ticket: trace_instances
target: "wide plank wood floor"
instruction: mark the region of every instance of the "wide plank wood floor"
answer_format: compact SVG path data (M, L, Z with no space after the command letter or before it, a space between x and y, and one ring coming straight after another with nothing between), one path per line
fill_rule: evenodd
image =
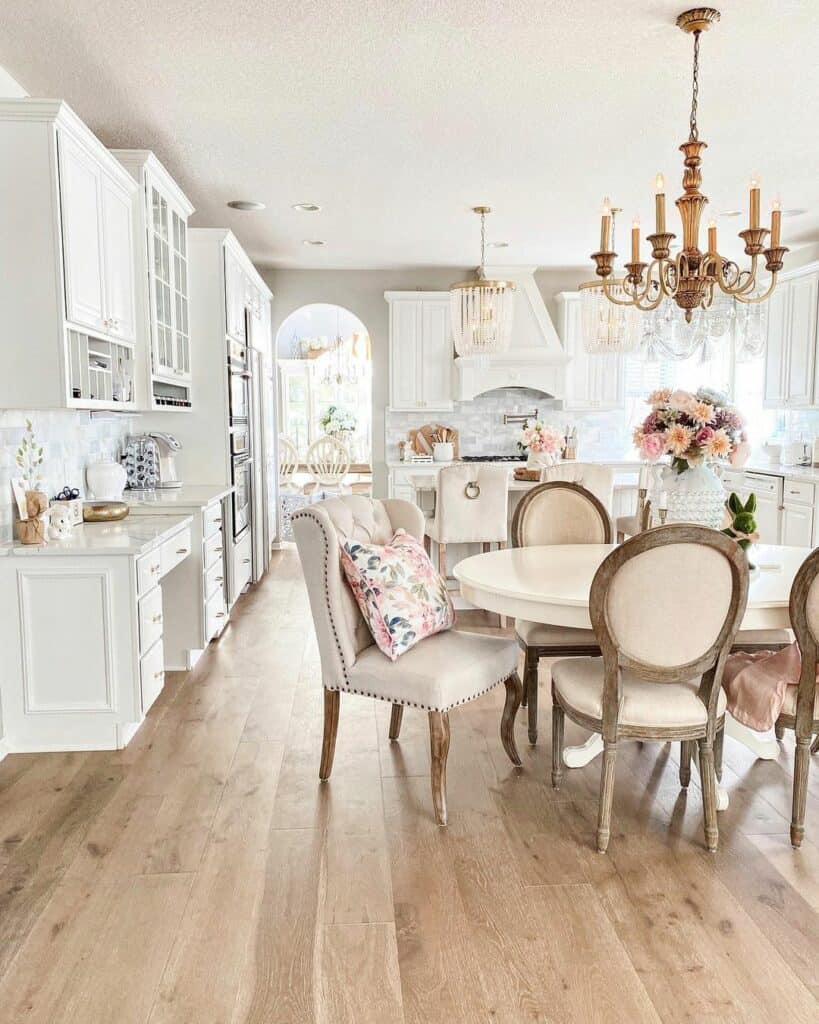
M807 1022L819 1019L819 762L811 775L806 845L795 853L788 842L793 746L786 738L778 763L757 761L743 748L727 740L725 778L732 806L720 816L720 851L712 856L704 849L697 773L687 793L677 786L677 747L623 744L618 757L612 841L606 857L593 850L599 765L567 773L560 793L550 789L548 669L541 674L541 743L529 747L522 714L516 728L525 768L513 770L498 737L503 687L453 714L448 775L450 826L439 830L431 817L427 716L407 709L400 743L388 741L389 707L361 697L343 696L335 770L328 784L317 781L322 719L319 661L297 555L289 549L278 554L268 576L240 604L233 624L190 676L173 676L140 732L125 751L9 756L0 766L0 1020L5 1024L453 1024L481 1022ZM463 623L488 630L493 619L475 613ZM581 735L568 725L569 742Z

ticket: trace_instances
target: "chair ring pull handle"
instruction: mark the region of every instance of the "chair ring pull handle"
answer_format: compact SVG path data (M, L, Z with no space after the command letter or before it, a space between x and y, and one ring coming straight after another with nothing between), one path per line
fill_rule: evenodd
M470 481L465 487L464 492L466 499L473 500L478 498L481 492L479 484L475 481Z

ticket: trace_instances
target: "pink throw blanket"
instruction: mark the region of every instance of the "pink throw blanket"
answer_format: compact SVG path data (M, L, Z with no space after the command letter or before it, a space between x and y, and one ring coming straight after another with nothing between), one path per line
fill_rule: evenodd
M784 703L787 686L798 684L801 670L801 657L796 642L778 652L764 651L754 653L738 652L729 656L724 670L723 685L727 699L727 709L736 720L753 730L762 732L772 729Z

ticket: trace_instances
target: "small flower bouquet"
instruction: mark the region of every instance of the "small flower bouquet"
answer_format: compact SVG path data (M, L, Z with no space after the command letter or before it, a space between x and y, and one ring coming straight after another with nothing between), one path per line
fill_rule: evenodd
M666 454L671 456L671 465L678 474L704 463L727 460L736 465L742 465L749 455L749 448L743 426L743 419L735 407L729 404L726 394L702 386L694 393L682 390L661 389L650 394L647 400L652 409L642 424L634 431L633 442L644 459L654 462Z
M520 451L528 454L530 464L547 465L553 464L559 457L565 442L563 435L553 428L539 420L528 419L521 431L517 444Z
M330 405L320 420L320 424L327 434L333 436L347 436L355 431L357 424L356 416L351 412L335 405Z

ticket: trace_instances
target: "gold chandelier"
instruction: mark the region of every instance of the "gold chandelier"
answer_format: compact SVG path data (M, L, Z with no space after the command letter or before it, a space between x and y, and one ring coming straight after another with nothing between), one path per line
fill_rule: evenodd
M694 38L693 81L689 139L679 147L684 156L683 193L676 201L683 227L683 247L675 259L670 259L670 244L676 236L666 230L664 181L658 174L655 200L656 232L646 237L652 249L650 265L640 259L639 222L634 222L631 239L631 261L625 264L627 275L616 281L611 279L617 254L611 249L612 216L608 201L604 202L601 230L600 250L592 255L607 298L616 305L631 305L644 312L656 309L665 298L672 298L685 313L685 318L689 323L696 308L708 309L713 301L716 287L741 303L758 303L768 298L774 290L787 248L780 245L781 207L778 199L773 202L770 231L760 226L760 193L758 179L751 180L749 226L739 234L745 243L745 252L750 258L750 268L744 270L717 252L717 224L712 220L708 227L707 252L699 249L700 219L709 199L701 193L701 155L707 144L699 139L697 121L700 35L720 19L720 13L712 8L695 8L677 17L676 25ZM765 292L757 295L759 258L762 254L771 277ZM764 246L770 233L770 247Z
M514 309L514 299L515 283L502 280L486 280L485 275L485 219L492 209L487 206L473 207L473 212L481 216L481 261L476 280L456 283L450 286L450 299L452 334L456 351L459 357L476 355L480 356L500 353L507 350L510 343Z

